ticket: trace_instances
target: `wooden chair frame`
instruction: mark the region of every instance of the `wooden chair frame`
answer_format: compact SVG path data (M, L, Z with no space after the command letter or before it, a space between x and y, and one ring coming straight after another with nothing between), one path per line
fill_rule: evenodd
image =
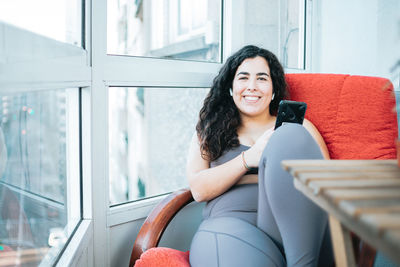
M149 249L157 246L166 228L173 218L181 209L194 200L191 191L186 188L173 192L161 201L151 212L143 224L137 236L131 254L129 266L133 267L137 259L139 259L142 253Z

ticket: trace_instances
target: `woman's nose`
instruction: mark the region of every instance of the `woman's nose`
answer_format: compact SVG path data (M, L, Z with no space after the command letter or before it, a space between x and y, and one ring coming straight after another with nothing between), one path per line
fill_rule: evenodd
M248 90L255 90L257 86L256 85L256 79L249 79L249 81L247 87Z

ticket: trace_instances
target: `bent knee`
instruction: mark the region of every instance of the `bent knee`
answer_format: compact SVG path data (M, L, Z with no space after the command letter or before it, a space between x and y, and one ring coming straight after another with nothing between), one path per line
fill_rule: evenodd
M262 156L266 160L269 156L284 159L319 158L323 158L318 145L306 128L299 124L287 123L278 128L272 135L266 147Z
M276 246L268 236L255 226L236 218L227 217L211 218L203 221L193 239L190 250L190 264L195 267L198 266L286 266L285 259Z

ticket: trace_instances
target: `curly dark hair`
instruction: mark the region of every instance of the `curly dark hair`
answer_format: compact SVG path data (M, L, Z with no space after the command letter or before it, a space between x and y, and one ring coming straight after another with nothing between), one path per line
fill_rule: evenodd
M226 62L220 70L218 75L214 79L210 91L205 99L199 115L199 120L196 126L197 135L200 141L200 147L203 158L210 161L214 161L223 154L224 151L230 148L239 146L240 145L237 133L237 129L241 124L241 120L238 109L229 93L237 69L244 60L250 58L254 58L258 56L265 58L268 63L273 86L273 92L275 95L269 106L270 115L276 115L279 103L283 98L287 96L286 83L283 68L276 56L268 50L251 45L244 47L228 58Z

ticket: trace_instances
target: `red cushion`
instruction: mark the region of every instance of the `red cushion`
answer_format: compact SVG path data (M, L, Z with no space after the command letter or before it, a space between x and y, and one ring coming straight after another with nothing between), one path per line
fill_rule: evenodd
M371 77L351 76L346 81L342 89L340 101L338 109L337 124L339 126L335 134L334 148L335 156L345 155L345 158L352 159L396 159L396 154L395 141L398 134L397 117L394 111L395 103L394 93L392 95L393 86L387 79Z
M392 159L396 158L395 140L398 134L397 117L393 109L395 105L393 86L389 80L383 78L362 76L356 76L333 74L287 74L286 79L289 85L290 99L307 102L308 106L305 116L318 128L326 143L332 159Z
M185 252L169 248L161 247L152 248L144 252L141 256L139 260L137 260L134 266L137 267L161 267L159 266L168 267L190 267L189 260L189 251Z

